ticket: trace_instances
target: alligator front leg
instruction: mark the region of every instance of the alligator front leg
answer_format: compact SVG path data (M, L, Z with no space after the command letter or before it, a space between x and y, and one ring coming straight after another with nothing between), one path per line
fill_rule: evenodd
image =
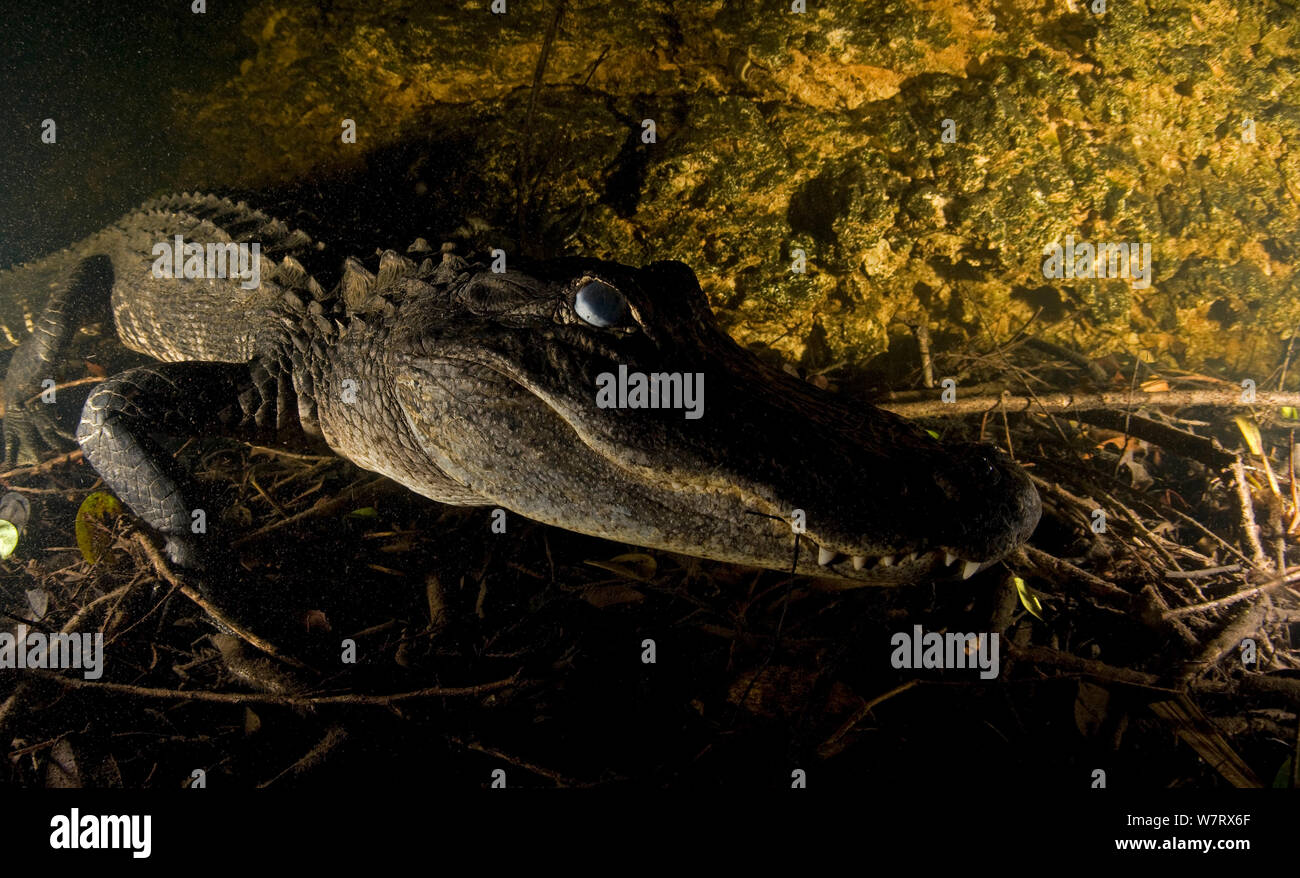
M275 427L259 427L258 413L265 410L269 380L257 381L249 365L190 362L145 366L123 372L98 385L86 401L76 436L87 460L134 513L165 537L167 554L175 563L192 568L209 568L224 555L211 525L214 518L200 506L194 481L158 443L155 434L182 437L213 435L239 435L245 438L271 438Z
M29 464L37 462L44 453L71 444L73 437L57 425L50 404L39 398L65 357L69 342L83 326L111 317L108 310L113 282L112 264L107 256L95 256L77 262L63 282L59 283L35 324L34 331L14 353L5 380L4 450L7 463Z

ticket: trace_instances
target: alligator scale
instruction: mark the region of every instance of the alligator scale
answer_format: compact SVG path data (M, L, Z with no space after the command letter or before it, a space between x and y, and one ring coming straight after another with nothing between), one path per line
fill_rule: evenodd
M5 452L10 461L30 462L59 441L59 431L37 398L79 328L99 322L114 326L121 343L160 362L111 376L89 394L76 435L88 461L135 513L163 536L173 561L198 568L220 552L217 535L190 533L195 485L154 437L223 434L265 442L313 441L442 504L500 506L556 527L641 546L765 568L789 570L792 562L792 517L801 509L805 530L797 571L856 584L896 585L936 576L967 576L1024 542L1039 520L1039 498L1024 471L991 446L942 444L900 417L838 398L759 362L718 329L692 270L675 261L637 267L570 257L499 274L417 241L405 254L383 252L374 275L353 258L346 261L339 282L326 289L303 264L322 257L309 236L242 204L212 196L178 195L155 200L67 250L0 274L0 324L16 350L5 383ZM627 372L702 375L708 395L701 417L684 417L681 409L598 406L598 375ZM259 245L256 286L230 278L158 277L156 247L179 236L184 242Z

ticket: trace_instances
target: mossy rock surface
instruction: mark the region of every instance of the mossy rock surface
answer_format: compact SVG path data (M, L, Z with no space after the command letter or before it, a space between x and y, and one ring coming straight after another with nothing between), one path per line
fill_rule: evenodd
M789 2L566 2L538 89L533 85L555 4L511 2L503 16L481 3L324 4L278 0L255 7L242 26L257 50L228 81L179 95L175 112L194 139L196 185L269 187L362 167L384 148L417 140L457 147L408 170L409 182L443 212L497 246L544 253L577 252L630 262L677 258L693 266L732 335L777 349L792 359L863 363L920 320L945 339L1005 340L1029 322L1036 335L1097 355L1142 349L1169 365L1264 378L1280 364L1300 315L1295 263L1300 159L1287 145L1300 137L1300 16L1281 2L1108 4L1100 15L1090 1L1061 4L809 0L806 14L793 14ZM1145 289L1121 279L1044 279L1041 248L1068 235L1079 241L1150 244L1152 281ZM343 119L356 121L357 144L340 142ZM807 273L790 271L796 249L806 253ZM655 142L643 142L644 120L654 120ZM948 119L956 140L943 141Z

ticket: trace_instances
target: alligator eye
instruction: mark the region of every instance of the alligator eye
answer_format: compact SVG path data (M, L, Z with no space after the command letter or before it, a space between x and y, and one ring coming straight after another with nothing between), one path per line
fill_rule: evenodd
M622 323L627 312L627 302L624 296L616 289L598 280L590 280L580 288L576 296L574 307L577 314L582 320L596 327L612 327Z

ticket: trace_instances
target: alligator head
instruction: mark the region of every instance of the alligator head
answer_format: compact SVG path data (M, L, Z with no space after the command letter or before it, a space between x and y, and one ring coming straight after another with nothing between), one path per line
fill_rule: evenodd
M493 273L449 256L455 265L436 295L408 296L388 346L389 369L415 445L440 472L479 499L551 525L626 543L758 567L791 570L797 530L801 533L797 572L843 580L843 585L894 585L937 576L968 576L1026 540L1040 517L1039 497L1026 474L997 449L981 445L943 445L905 419L869 406L850 403L762 363L719 330L693 272L679 262L658 262L640 269L588 259L555 260L520 272ZM640 375L656 388L660 407L638 407Z

